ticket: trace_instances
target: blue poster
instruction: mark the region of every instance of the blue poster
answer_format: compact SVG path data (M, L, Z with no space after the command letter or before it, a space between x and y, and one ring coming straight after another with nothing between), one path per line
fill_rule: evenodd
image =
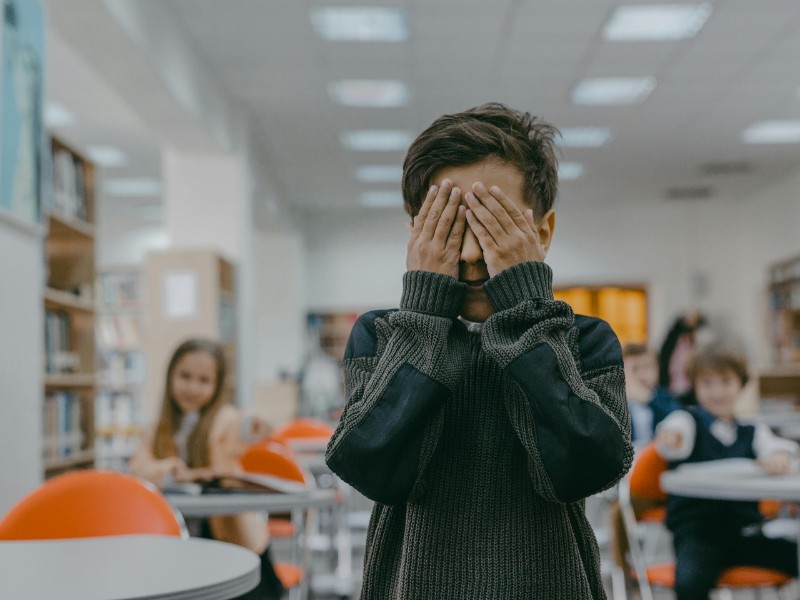
M0 209L28 222L34 223L40 220L42 194L43 136L42 116L44 64L43 20L41 6L37 0L3 0L2 45L2 85L0 97L0 136L2 140L0 147Z

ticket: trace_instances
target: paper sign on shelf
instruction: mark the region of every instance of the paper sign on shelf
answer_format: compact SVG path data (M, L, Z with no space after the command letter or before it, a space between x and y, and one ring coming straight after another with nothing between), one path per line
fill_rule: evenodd
M198 280L196 275L193 271L168 272L164 275L163 286L164 295L163 300L164 313L167 318L174 319L189 319L198 315Z

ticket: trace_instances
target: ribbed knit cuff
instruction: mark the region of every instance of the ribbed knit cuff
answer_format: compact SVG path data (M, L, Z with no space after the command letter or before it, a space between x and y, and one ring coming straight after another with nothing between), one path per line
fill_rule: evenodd
M484 284L484 289L493 307L499 312L516 306L522 302L536 298L553 299L552 284L552 271L549 266L541 262L526 262L511 267L491 278Z
M454 318L459 315L467 286L453 277L432 272L416 270L406 272L403 277L403 291L400 306L401 310L408 310L443 317Z

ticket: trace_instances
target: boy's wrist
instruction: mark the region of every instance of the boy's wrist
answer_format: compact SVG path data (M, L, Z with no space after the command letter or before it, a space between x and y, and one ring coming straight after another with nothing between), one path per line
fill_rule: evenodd
M399 309L455 319L460 313L467 286L451 276L420 270L412 270L405 273L403 277L403 290Z
M552 271L549 266L542 262L535 262L531 261L515 265L502 271L487 281L484 285L484 290L492 305L498 312L512 308L525 301L537 298L553 300L552 285Z

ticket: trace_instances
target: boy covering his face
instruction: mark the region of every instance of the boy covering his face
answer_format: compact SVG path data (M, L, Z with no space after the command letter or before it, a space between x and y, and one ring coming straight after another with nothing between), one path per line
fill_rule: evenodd
M499 104L488 104L438 119L414 141L405 159L403 185L406 208L412 218L400 309L373 311L361 316L352 331L344 361L347 401L340 423L327 450L327 463L341 478L376 502L369 528L362 599L469 600L506 599L583 600L604 598L596 540L585 516L583 499L613 485L628 469L633 458L620 343L604 321L575 315L567 304L553 300L550 268L543 262L553 239L557 177L552 125Z

